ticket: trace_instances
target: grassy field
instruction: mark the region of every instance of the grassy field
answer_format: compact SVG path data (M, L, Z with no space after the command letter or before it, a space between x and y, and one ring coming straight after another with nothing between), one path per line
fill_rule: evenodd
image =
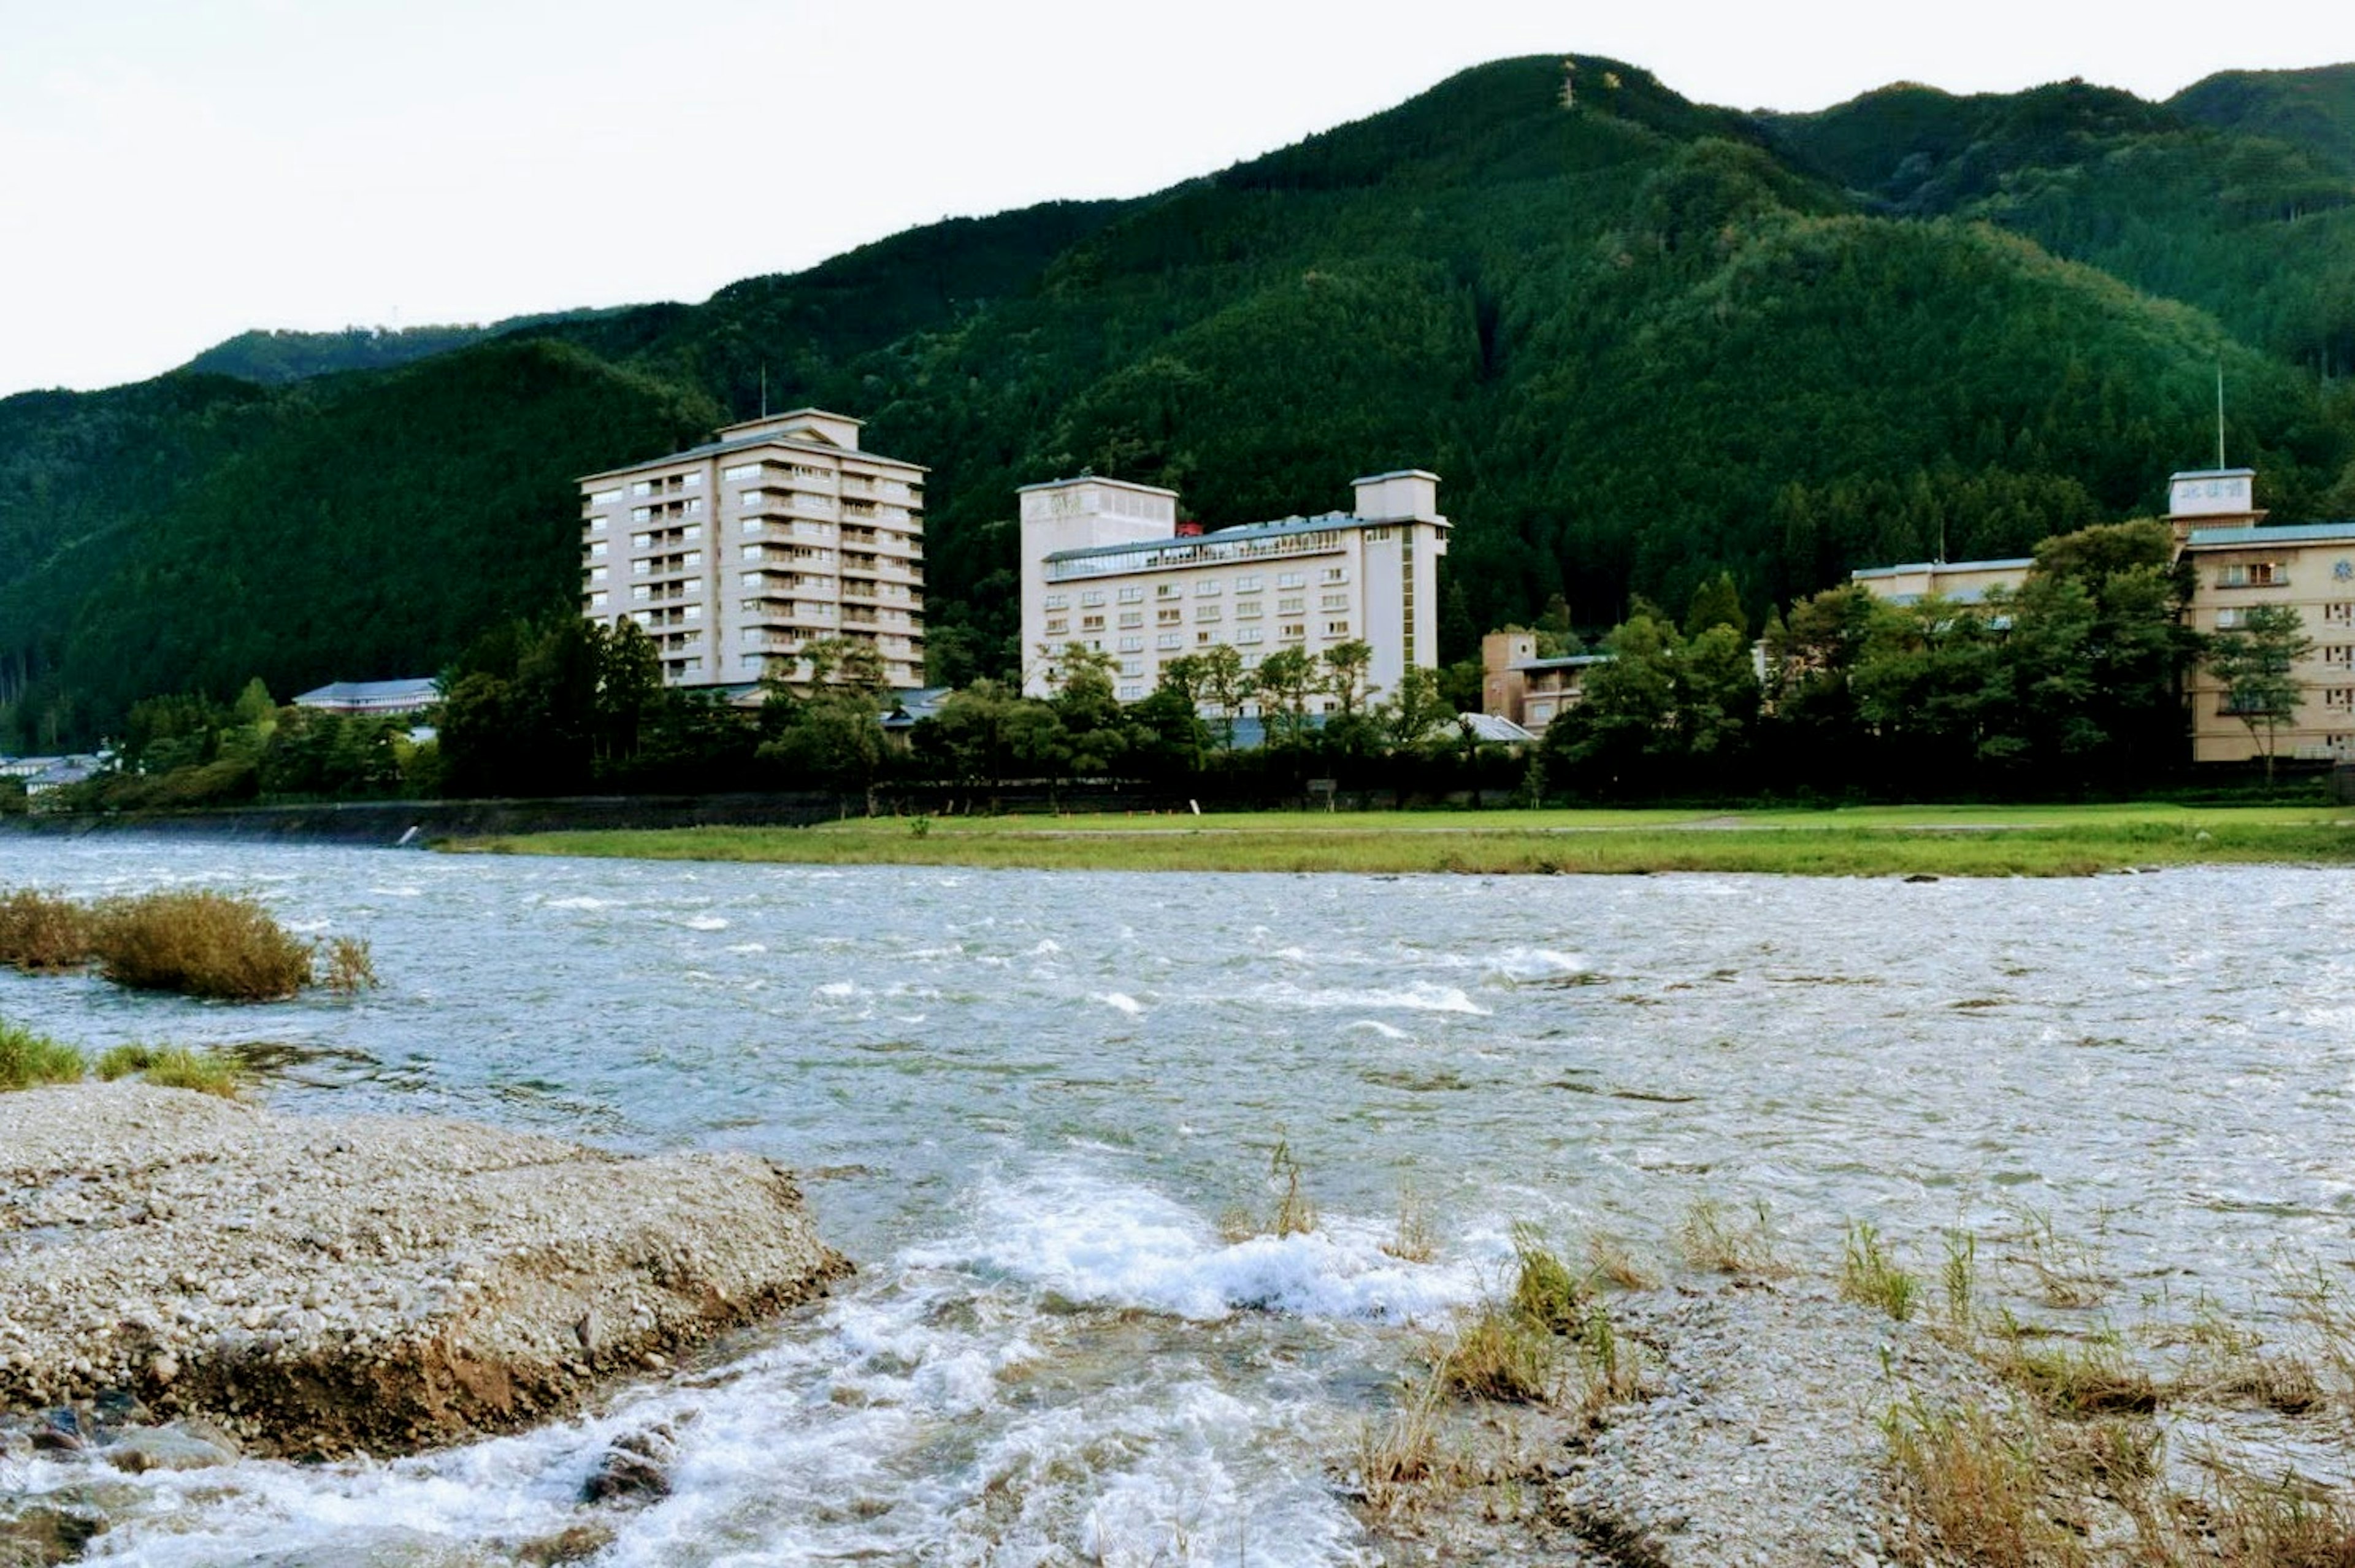
M555 833L458 842L442 847L474 852L838 865L914 864L1065 869L1520 873L1741 871L1816 875L2060 876L2205 863L2355 863L2355 815L2323 807L2183 807L2166 804L2087 806L1884 807L1724 813L1647 810L1231 814L1199 816L1095 816L852 819L812 827L723 827Z

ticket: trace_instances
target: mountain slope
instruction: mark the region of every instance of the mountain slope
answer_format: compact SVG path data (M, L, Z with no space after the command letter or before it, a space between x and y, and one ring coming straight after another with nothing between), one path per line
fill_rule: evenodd
M929 614L936 678L962 681L1015 660L1013 486L1083 467L1182 487L1190 512L1220 524L1339 506L1353 475L1406 464L1436 469L1455 522L1444 652L1563 592L1582 625L1608 625L1638 592L1672 605L1729 569L1755 610L1890 556L2022 552L2053 529L2153 508L2168 470L2204 458L2219 359L2232 389L2232 455L2262 467L2266 502L2285 521L2355 501L2355 412L2339 389L2347 181L2315 153L2076 83L1988 100L1896 88L1813 116L1753 117L1690 103L1630 64L1544 56L1477 67L1392 110L1139 201L1060 205L914 229L794 276L748 280L698 305L655 305L543 325L389 372L357 371L265 392L225 382L144 389L156 441L188 451L188 473L144 492L117 483L60 434L129 403L0 404L0 474L44 451L55 508L0 512L0 524L89 541L74 574L0 550L0 671L16 664L18 720L87 731L137 694L192 681L226 692L257 671L278 688L432 667L490 620L571 603L573 475L655 454L769 403L819 402L867 417L874 448L929 464Z

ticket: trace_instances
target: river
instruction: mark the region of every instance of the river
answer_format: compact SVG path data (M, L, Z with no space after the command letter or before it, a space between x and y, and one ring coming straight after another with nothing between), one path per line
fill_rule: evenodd
M128 1039L232 1045L268 1067L263 1093L280 1110L435 1112L527 1126L625 1149L751 1148L796 1167L821 1230L861 1271L831 1298L617 1393L581 1419L408 1461L123 1477L91 1562L451 1564L508 1561L503 1544L560 1529L610 1437L662 1420L677 1440L669 1498L614 1515L605 1564L1240 1563L1286 1568L1372 1561L1332 1469L1412 1366L1419 1330L1494 1285L1519 1221L1575 1249L1598 1230L1657 1255L1696 1200L1759 1211L1795 1262L1835 1256L1849 1221L1871 1221L1927 1274L1949 1229L2012 1236L2042 1226L2098 1255L2124 1311L2267 1310L2285 1269L2355 1253L2353 880L2338 871L2215 869L2056 881L1111 874L746 866L479 857L101 837L70 842L0 837L0 883L87 894L180 884L252 891L298 931L366 937L385 985L369 996L243 1008L127 993L95 979L0 976L0 1014L95 1051ZM1311 1234L1227 1240L1222 1219L1273 1209L1281 1138L1320 1218ZM1403 1193L1438 1239L1430 1263L1391 1256ZM79 1484L66 1467L0 1460L0 1492Z

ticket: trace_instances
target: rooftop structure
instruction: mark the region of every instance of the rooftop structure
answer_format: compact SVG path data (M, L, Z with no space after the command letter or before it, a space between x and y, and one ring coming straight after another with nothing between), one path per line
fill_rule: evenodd
M814 408L723 427L712 442L680 453L582 478L582 613L600 624L632 619L655 641L666 684L728 689L772 677L803 681L811 672L801 652L809 642L834 637L871 648L890 688L914 689L922 680L922 466L861 450L859 420Z
M338 681L303 693L293 699L293 705L348 715L395 716L425 711L442 699L438 682L429 677L389 680L352 682Z
M1247 670L1283 647L1316 654L1358 640L1372 649L1368 682L1374 693L1391 689L1408 667L1433 667L1436 651L1436 559L1446 551L1449 524L1436 510L1436 475L1404 469L1355 480L1353 511L1200 531L1179 521L1176 491L1091 475L1025 486L1020 494L1024 691L1037 696L1050 690L1054 660L1073 645L1114 659L1115 693L1126 702L1149 695L1168 661L1223 645L1236 648Z

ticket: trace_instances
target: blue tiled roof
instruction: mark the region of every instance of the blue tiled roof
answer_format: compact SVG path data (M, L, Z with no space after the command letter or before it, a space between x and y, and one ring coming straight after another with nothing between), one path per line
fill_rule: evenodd
M2034 565L2033 558L2009 558L1959 562L1927 561L1856 570L1850 573L1852 580L1878 579L1913 573L1956 574L1982 571L2027 570Z
M412 703L424 706L441 699L437 682L430 677L355 682L338 681L301 694L293 700L298 705L316 707L374 706Z
M2355 540L2355 520L2328 523L2192 529L2188 541L2191 547L2217 547L2341 540Z

